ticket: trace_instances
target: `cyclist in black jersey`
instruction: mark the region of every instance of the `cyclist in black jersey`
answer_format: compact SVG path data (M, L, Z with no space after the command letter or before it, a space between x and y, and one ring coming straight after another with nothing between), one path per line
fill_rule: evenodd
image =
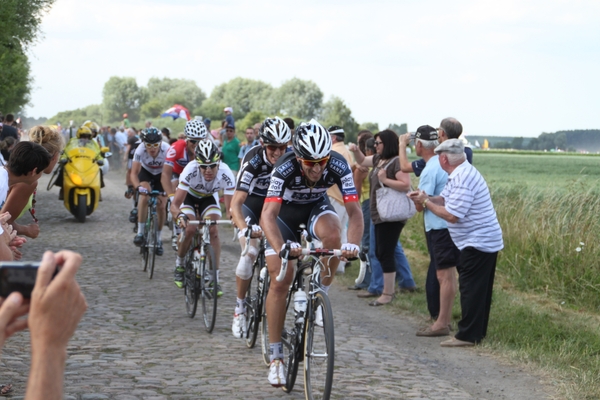
M259 130L259 134L262 144L254 147L247 152L243 158L234 195L231 204L232 219L239 230L240 243L243 251L246 244L246 235L250 234L254 239L250 239L248 253L240 258L236 271L237 296L232 327L232 332L235 338L244 338L246 326L246 311L244 301L249 284L252 277L252 269L258 253L258 239L262 233L259 223L264 202L267 192L273 167L280 157L285 154L288 142L291 138L291 131L281 118L266 118ZM249 228L253 232L248 232Z
M286 296L294 274L294 268L289 268L282 282L275 280L281 269L281 260L280 256L284 254L287 240L290 248L289 257L299 257L301 253L299 225L305 224L310 235L323 243L323 248L334 249L341 249L345 258L357 258L363 231L363 217L354 183L351 169L346 160L338 153L331 150L332 144L329 132L313 119L298 126L292 140L293 144L293 153L288 153L279 159L272 172L269 187L262 212L261 223L269 244L265 253L271 281L266 306L269 324L270 357L271 361L269 376L269 382L276 387L285 385L281 336L285 313ZM348 243L341 244L341 225L338 217L330 203L326 194L327 189L336 184L340 189L349 218ZM326 294L332 282L339 262L338 258L332 257L327 264L322 277L323 289ZM316 324L319 325L319 316L317 311Z

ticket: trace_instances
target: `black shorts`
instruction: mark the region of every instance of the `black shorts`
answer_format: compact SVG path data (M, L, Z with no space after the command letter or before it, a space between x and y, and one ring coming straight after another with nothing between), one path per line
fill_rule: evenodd
M188 193L185 198L183 203L180 208L181 212L185 213L185 214L199 219L203 219L210 215L216 214L220 217L222 216L220 207L218 203L213 195L201 198L193 196Z
M157 190L161 192L165 191L164 190L161 183L161 174L155 175L152 174L142 167L139 173L138 174L138 178L140 182L149 182L150 186L153 190Z
M254 225L259 224L265 197L249 195L244 202L242 206L242 211L247 225Z
M447 269L453 267L458 267L460 260L460 250L455 245L450 236L448 229L442 229L440 230L431 230L426 233L428 240L432 247L432 253L437 270Z

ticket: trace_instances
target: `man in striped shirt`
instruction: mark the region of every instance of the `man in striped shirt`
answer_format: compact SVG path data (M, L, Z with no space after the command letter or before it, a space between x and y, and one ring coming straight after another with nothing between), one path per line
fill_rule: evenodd
M503 247L502 232L496 216L486 182L476 168L467 162L462 142L457 139L448 139L435 148L441 166L448 174L448 181L440 196L430 197L425 193L416 191L409 194L410 197L436 215L447 221L450 235L456 246L460 250L459 287L461 298L462 317L458 324L458 331L455 337L440 344L445 347L453 347L472 346L482 340L486 336L490 310L497 255Z

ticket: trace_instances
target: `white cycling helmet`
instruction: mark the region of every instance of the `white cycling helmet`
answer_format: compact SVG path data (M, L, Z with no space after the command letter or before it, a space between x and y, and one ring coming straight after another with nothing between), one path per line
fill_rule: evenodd
M283 120L278 117L272 118L266 118L261 126L259 130L259 134L264 144L286 144L290 141L291 137L291 132L287 124Z
M216 145L212 141L208 140L200 140L195 150L195 154L196 160L199 164L210 164L218 162L221 158L221 154Z
M199 140L206 139L208 134L206 127L202 121L198 120L191 120L186 123L184 130L184 133L187 139Z
M300 159L314 160L318 160L323 158L329 156L332 147L332 143L330 135L328 131L314 119L312 119L307 123L302 123L296 128L296 132L292 139L293 147L295 153Z

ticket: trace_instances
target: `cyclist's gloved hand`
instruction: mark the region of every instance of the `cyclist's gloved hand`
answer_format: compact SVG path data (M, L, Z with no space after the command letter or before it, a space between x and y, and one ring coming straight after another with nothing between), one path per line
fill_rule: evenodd
M169 195L168 198L172 205L172 202L173 204L174 195Z
M259 225L256 224L252 224L240 231L240 237L247 237L247 238L251 237L256 238L261 236L262 230Z
M355 244L351 243L343 243L341 247L342 252L343 252L345 257L349 260L353 260L357 258L360 250L359 246Z
M177 218L177 223L181 228L185 228L189 219L187 215L183 213L180 213Z
M296 242L293 242L289 241L283 245L279 253L280 258L285 259L293 259L297 258L300 254L294 255L291 254L294 253L298 253L300 252L302 248L300 244Z
M138 188L138 192L141 194L147 194L149 193L147 189L142 186L139 186Z

